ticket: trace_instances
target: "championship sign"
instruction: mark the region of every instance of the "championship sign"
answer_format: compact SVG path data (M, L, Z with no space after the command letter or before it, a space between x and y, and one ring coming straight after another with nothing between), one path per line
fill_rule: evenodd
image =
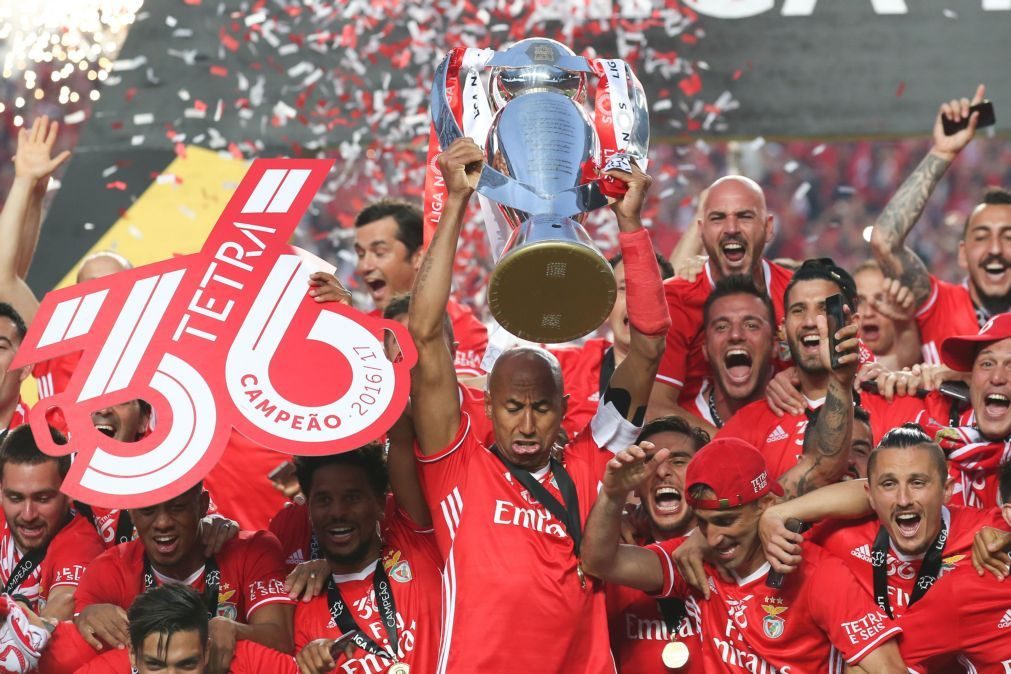
M255 160L199 252L48 293L12 367L19 367L76 352L83 355L66 391L44 399L31 417L32 432L43 451L54 456L78 453L62 490L73 498L101 507L141 507L171 499L200 480L219 460L232 427L263 446L288 454L321 455L351 450L379 437L394 424L406 404L416 352L405 328L397 322L373 318L339 303L318 304L306 295L311 267L292 252L287 242L333 164L327 160ZM91 412L133 398L150 402L159 421L154 432L136 443L119 443L92 427ZM56 445L50 437L44 407L61 409L72 439L68 445ZM383 335L391 330L402 347L403 358L394 363L384 356Z

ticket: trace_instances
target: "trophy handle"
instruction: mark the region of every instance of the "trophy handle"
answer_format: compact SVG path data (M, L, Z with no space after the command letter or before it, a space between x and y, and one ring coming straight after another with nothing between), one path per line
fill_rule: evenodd
M631 137L626 150L634 158L643 171L646 171L650 131L649 111L644 88L629 65L625 63L626 76L630 86L632 110L634 119Z
M439 143L440 148L444 150L456 140L464 135L454 115L447 96L446 87L446 82L451 55L447 55L436 69L430 103L432 120Z

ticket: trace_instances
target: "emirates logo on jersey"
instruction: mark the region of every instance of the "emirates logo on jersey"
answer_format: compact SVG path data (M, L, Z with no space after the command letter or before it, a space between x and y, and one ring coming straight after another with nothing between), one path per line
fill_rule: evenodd
M32 415L32 432L43 451L54 456L79 452L61 490L73 498L101 507L142 507L166 501L196 484L219 460L233 428L258 444L293 455L321 455L350 450L383 434L400 415L409 394L409 372L417 356L406 329L394 321L376 319L338 303L319 304L307 296L309 275L318 269L290 249L288 241L333 164L326 160L256 160L209 235L201 251L55 291L46 296L12 367L21 367L79 351L83 355L65 391L45 399L45 405L62 410L74 442L60 447L52 441L44 413ZM156 411L159 427L145 439L125 446L93 428L91 412L132 399L147 400ZM393 331L403 350L403 359L393 364L384 357L383 342L385 330Z

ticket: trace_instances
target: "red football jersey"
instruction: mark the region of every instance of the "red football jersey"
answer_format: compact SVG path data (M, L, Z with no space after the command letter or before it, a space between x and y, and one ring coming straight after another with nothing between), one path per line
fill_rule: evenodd
M859 663L868 653L900 633L900 628L879 610L870 596L860 591L848 591L856 584L852 572L837 558L812 543L803 543L803 564L776 590L765 585L770 566L766 563L748 577L727 583L714 569L709 569L710 600L704 600L678 575L671 555L676 546L666 541L647 547L656 554L663 569L664 583L661 596L696 597L701 616L704 666L707 674L751 672L788 672L794 674L835 673L843 671L842 660L851 665Z
M701 350L704 340L703 307L714 286L709 263L706 263L704 271L691 283L677 277L664 281L665 294L672 321L666 340L666 348L656 377L657 381L680 390L679 401L686 401L695 397L699 392L703 379L710 374L710 368ZM777 325L782 323L784 315L783 303L785 290L793 273L777 264L763 260L763 271L768 291L775 309Z
M277 490L267 476L282 463L288 461L291 457L254 443L233 429L230 434L228 443L219 461L204 478L204 488L213 495L219 513L238 522L242 529L253 531L267 529L271 517L281 509L288 500Z
M226 543L215 557L220 573L218 604L218 614L244 623L261 607L274 602L294 604L283 587L286 573L278 541L272 534L263 531L251 532L242 531L237 537ZM140 539L119 545L104 552L88 566L75 595L75 613L92 604L112 604L127 609L143 588L144 547ZM204 587L204 567L183 583L201 592ZM159 583L171 580L157 577Z
M633 588L606 582L605 589L611 647L619 674L637 674L648 672L672 671L681 674L704 674L701 652L700 615L696 600L692 597L685 599L685 615L676 627L676 636L672 639L657 599ZM685 666L676 670L670 670L663 667L661 657L663 648L673 640L685 643L691 655ZM674 539L680 542L684 537Z
M814 526L806 537L843 560L867 592L873 594L873 567L871 561L872 549L880 524L876 516L855 521L827 521ZM998 509L983 511L972 508L950 506L942 508L942 516L948 529L948 534L944 549L940 577L962 566L971 566L971 554L974 535L984 525L1003 529L1007 528ZM908 557L890 546L887 561L889 603L894 617L898 618L909 609L909 601L924 556Z
M552 349L551 352L558 358L562 371L565 393L570 395L566 414L562 424L569 437L574 438L576 434L586 426L597 410L600 397L600 380L602 364L607 351L613 345L606 339L590 339L580 346L574 346Z
M30 407L19 397L18 401L6 430L9 431L27 423L29 420Z
M36 380L39 401L65 390L81 358L81 352L74 352L35 364L32 371L33 376ZM61 411L57 409L48 415L49 423L65 434L67 430L66 422Z
M307 506L299 504L288 504L277 513L271 520L269 530L279 540L286 567L289 572L298 565L314 558L311 548L312 536L313 532Z
M776 480L796 464L803 452L803 441L809 421L806 414L777 416L764 399L747 405L726 421L716 437L738 437L753 445L763 453L771 476ZM932 394L926 399L920 399L912 396L898 397L889 402L879 395L861 392L861 405L870 413L873 441L875 445L887 431L906 422L926 423L939 413L948 414L942 408L944 402L939 394ZM808 409L817 409L824 403L824 398L808 401Z
M709 405L709 396L713 386L712 380L707 378L702 381L699 392L692 399L679 399L679 405L685 410L700 419L717 428L722 427L717 425L716 420ZM721 423L725 424L729 421L729 417L726 419L721 419Z
M53 537L42 561L34 571L28 575L15 592L29 600L33 609L40 610L45 604L51 590L56 587L64 586L77 587L87 565L104 552L104 546L88 520L78 514ZM16 545L5 518L0 539L0 588L4 587L23 555Z
M459 377L474 377L486 374L481 366L488 343L488 334L486 326L475 317L471 309L464 305L450 299L446 309L452 325L454 339L457 345L454 366ZM374 308L368 315L382 318L383 311Z
M441 592L441 560L432 531L422 532L394 506L383 521L382 563L390 580L397 616L399 658L416 672L435 672L437 664L440 638ZM333 576L356 623L377 644L389 651L390 645L375 596L373 579L375 564L373 559L358 573ZM315 639L324 638L336 639L342 634L331 615L326 592L307 603L299 603L295 615L295 648L297 652ZM392 660L357 649L351 659L341 654L334 672L362 674L379 674L388 670Z
M438 673L534 672L568 674L614 672L614 666L608 644L606 609L601 583L587 576L585 589L580 582L572 540L563 525L514 481L507 469L474 435L468 415L463 415L457 436L449 446L435 455L418 457L422 483L435 525L436 535L445 564L443 580L443 628ZM582 432L564 451L565 466L576 487L581 521L585 521L594 500L606 461L614 455L597 447L590 432ZM556 499L562 500L548 468L535 476Z
M941 364L940 349L942 341L948 336L969 335L976 335L981 327L967 285L947 283L931 275L931 294L915 314L921 338L922 352L925 362L929 364Z
M899 641L902 657L910 671L920 674L949 670L936 668L955 654L965 671L977 674L1006 674L1011 671L1011 584L997 581L988 571L980 577L970 564L964 564L939 580L898 622L904 631Z

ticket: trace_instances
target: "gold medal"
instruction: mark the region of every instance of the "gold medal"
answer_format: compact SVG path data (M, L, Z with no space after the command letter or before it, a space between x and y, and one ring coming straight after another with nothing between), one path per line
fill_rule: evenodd
M395 662L387 669L387 674L409 674L410 670L410 666L403 662Z
M683 667L688 662L690 653L686 643L675 641L671 641L664 646L661 657L664 665L670 669L678 669Z

